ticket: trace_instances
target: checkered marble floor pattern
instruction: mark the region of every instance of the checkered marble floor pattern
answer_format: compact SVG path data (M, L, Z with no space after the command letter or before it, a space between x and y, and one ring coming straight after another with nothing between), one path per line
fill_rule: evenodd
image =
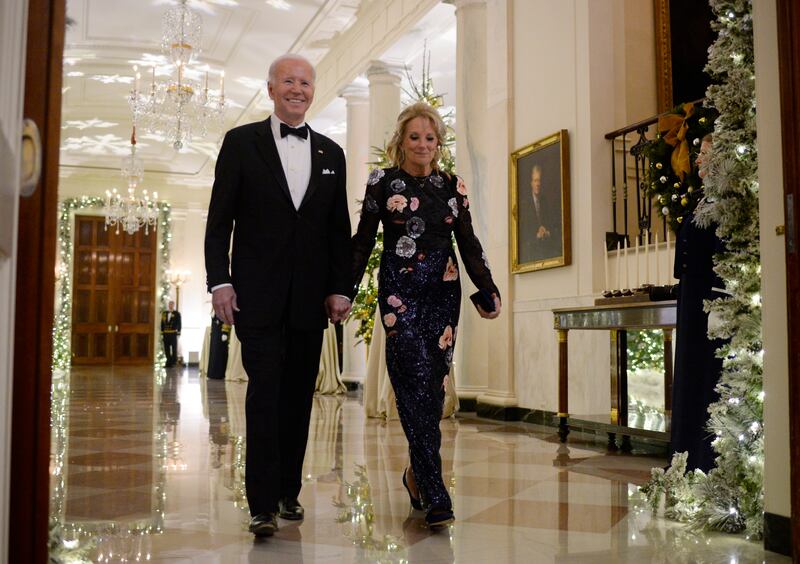
M400 476L408 463L406 442L399 422L367 419L358 396L315 396L301 499L307 515L303 523L280 521L280 530L272 539L256 539L246 531L249 518L244 491L244 383L205 380L194 370L149 371L141 368L81 368L57 377L54 383L51 517L61 559L78 562L237 563L548 563L705 563L786 562L790 559L763 550L760 544L725 535L693 535L675 523L652 517L636 492L647 479L651 466L663 466L666 460L640 455L611 454L573 434L567 447L558 442L554 429L525 424L491 421L464 414L442 421L444 474L453 499L457 522L444 531L431 532L424 526L424 514L411 509Z

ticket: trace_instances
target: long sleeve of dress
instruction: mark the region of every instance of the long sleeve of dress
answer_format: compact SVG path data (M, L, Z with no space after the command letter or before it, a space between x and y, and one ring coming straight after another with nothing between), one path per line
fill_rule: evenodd
M461 177L455 176L453 181L456 186L454 203L457 211L454 224L454 233L463 264L470 278L477 288L487 290L496 294L500 297L499 291L494 283L485 253L473 229L466 187Z
M381 217L379 202L382 202L382 185L380 181L380 168L370 175L366 189L357 230L352 239L353 265L353 285L351 298L356 295L374 246Z

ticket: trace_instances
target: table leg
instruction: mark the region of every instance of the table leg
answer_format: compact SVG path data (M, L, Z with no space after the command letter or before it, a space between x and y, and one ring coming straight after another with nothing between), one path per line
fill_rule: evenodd
M664 345L664 397L665 415L667 426L666 428L669 429L671 425L671 407L672 397L673 375L673 360L672 339L673 333L671 328L663 329Z
M618 366L619 362L618 333L618 329L610 329L610 398L611 404L610 419L611 424L619 425L619 371ZM609 446L614 443L610 436Z
M559 357L559 405L558 409L559 425L559 436L561 442L566 442L569 433L568 418L569 417L568 410L568 330L557 329Z
M627 330L619 330L618 335L619 357L618 361L619 377L619 424L622 426L628 426L628 406L629 402L628 393L628 378L627 367L628 363L627 350Z

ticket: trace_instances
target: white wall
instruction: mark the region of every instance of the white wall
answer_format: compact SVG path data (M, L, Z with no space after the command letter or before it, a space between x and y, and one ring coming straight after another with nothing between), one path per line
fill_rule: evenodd
M755 57L756 61L757 142L759 165L759 183L760 245L762 264L763 331L764 351L765 502L765 511L789 517L791 513L790 467L788 346L787 337L785 237L776 235L775 227L784 224L783 186L783 169L780 122L780 102L777 39L777 19L775 2L771 0L755 0L753 4Z
M200 353L205 328L210 325L211 308L210 295L206 292L204 257L204 239L207 208L198 205L188 208L172 210L172 241L170 261L172 269L191 271L190 280L181 287L180 308L182 319L182 333L178 347L186 362L195 357L190 353ZM174 290L170 298L175 299Z
M7 233L3 241L5 255L0 251L0 561L4 561L8 552L8 538L9 472L11 461L10 447L13 388L13 331L15 318L16 238L17 233L20 143L23 100L27 11L27 0L16 2L3 2L0 6L0 75L3 79L0 83L0 221Z
M609 142L604 139L604 133L628 124L632 114L642 112L655 101L654 88L641 90L644 101L634 96L629 82L643 79L638 74L647 57L620 56L620 49L628 49L637 42L644 42L648 50L650 38L630 22L637 13L622 0L574 0L555 3L544 0L513 0L513 74L512 151L563 129L568 129L570 148L572 264L561 268L514 275L514 354L515 386L521 407L557 411L557 347L551 310L557 307L591 305L604 286L603 233L611 228ZM609 408L609 335L605 332L571 332L570 337L570 413L606 413Z

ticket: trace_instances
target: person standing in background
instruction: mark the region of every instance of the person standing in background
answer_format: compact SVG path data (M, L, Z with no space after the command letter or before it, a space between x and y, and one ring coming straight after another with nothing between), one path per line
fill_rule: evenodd
M177 349L178 341L181 331L181 314L175 308L175 301L169 301L167 311L162 312L161 321L161 331L165 355L166 355L166 367L173 367L177 364L178 354Z
M674 276L678 281L675 365L673 387L671 426L670 453L688 452L687 471L698 469L707 472L714 467L716 456L712 446L713 435L707 428L709 418L708 407L719 399L716 387L722 368L722 360L716 356L716 351L724 342L719 339L710 339L708 335L709 323L714 321L704 310L703 301L720 298L726 294L723 280L714 272L714 255L724 250L722 241L717 237L714 224L705 228L696 224L693 212L685 215L677 235L674 269ZM712 145L712 137L709 133L702 141L696 163L701 180L706 176L708 158Z

